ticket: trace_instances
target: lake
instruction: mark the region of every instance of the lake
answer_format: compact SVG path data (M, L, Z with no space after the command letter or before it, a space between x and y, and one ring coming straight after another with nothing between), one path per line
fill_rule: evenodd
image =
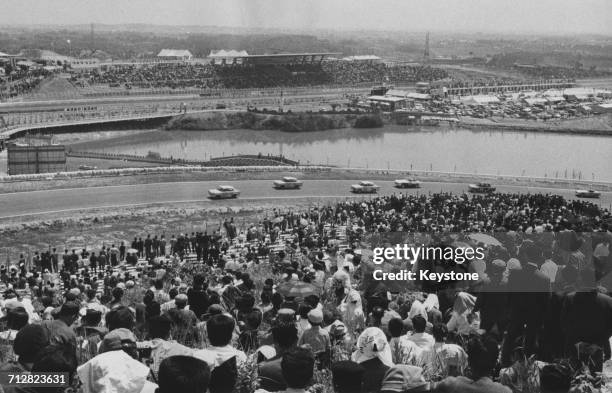
M154 130L147 132L79 143L74 144L74 150L100 151L129 154L145 155L150 151L157 152L166 157L204 160L213 157L241 154L280 154L305 164L324 164L357 167L467 172L473 173L578 178L603 181L612 181L612 138L608 137L529 132L471 130L443 127L437 128L390 125L379 129L344 129L302 133L291 133L276 131L232 130L210 131L174 131Z

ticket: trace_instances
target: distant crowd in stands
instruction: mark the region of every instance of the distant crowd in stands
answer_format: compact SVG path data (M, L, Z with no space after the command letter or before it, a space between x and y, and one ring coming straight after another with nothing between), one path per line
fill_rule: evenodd
M449 76L445 70L428 66L412 65L388 65L380 63L328 61L319 64L255 65L215 65L196 63L165 63L137 65L114 66L71 77L71 81L78 87L84 86L84 81L91 85L102 84L112 87L133 88L221 88L234 89L280 87L298 87L323 86L332 84L346 85L365 83L433 81Z
M348 85L369 82L375 83L391 82L389 83L406 82L432 81L447 78L448 74L446 70L425 65L387 65L383 63L355 62L336 61L323 63L323 69L332 76L334 83L344 85Z
M51 73L42 69L33 69L29 70L18 67L10 75L0 76L0 98L10 98L26 94L34 90L40 83L44 79Z
M593 68L573 67L545 66L539 66L530 66L526 67L516 66L514 68L523 74L534 78L551 79L565 79L588 78L601 77L610 75L610 72L601 71Z
M576 80L569 78L534 78L533 80L529 80L506 77L491 77L487 78L480 78L467 80L451 78L439 84L449 88L476 87L499 86L510 86L523 85L531 83L572 83Z

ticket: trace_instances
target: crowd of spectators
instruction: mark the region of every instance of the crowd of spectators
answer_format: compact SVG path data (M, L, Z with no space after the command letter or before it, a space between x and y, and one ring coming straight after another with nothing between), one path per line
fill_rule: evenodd
M4 99L18 96L26 94L34 90L50 73L42 69L32 69L30 70L26 69L18 68L9 75L4 76L0 76L0 97Z
M366 82L373 83L381 83L385 82L396 83L403 82L410 83L422 81L432 81L447 78L448 74L444 69L423 65L389 65L382 63L333 61L323 63L324 70L331 75L334 83L345 85L357 84Z
M567 79L588 78L592 78L609 76L609 72L601 71L594 68L572 67L548 66L515 66L514 68L523 74L532 78L553 79Z
M439 85L449 88L489 87L494 86L518 86L533 83L543 84L550 83L572 83L576 81L572 78L558 77L560 78L552 77L546 77L538 78L535 74L533 80L527 80L522 78L502 77L479 78L466 80L462 79L450 78Z
M273 65L243 66L230 67L218 66L216 71L224 87L241 89L246 88L289 87L298 87L321 86L332 83L332 77L322 69L321 65L315 64L299 64L293 65L289 65Z
M130 65L119 65L106 67L99 71L95 70L88 73L73 76L72 81L76 83L79 79L84 79L90 84L106 84L112 87L166 88L186 88L193 87L200 88L215 87L213 80L215 75L214 67L208 64L194 63L156 63L154 64Z
M525 194L453 195L392 195L286 212L276 210L268 217L240 228L230 217L215 231L174 236L148 235L97 250L45 251L0 268L4 330L0 334L1 371L25 371L68 372L67 383L83 392L253 392L293 392L318 391L346 393L373 392L596 392L601 386L605 359L609 359L612 327L610 211L587 201L569 201L557 195ZM371 236L404 232L413 243L470 242L468 234L486 232L501 235L499 243L479 240L475 244L485 249L484 258L449 268L478 272L479 281L403 287L399 291L369 278ZM443 261L425 260L416 269L445 269ZM2 386L5 392L19 391L13 387Z
M71 81L77 86L83 86L85 81L91 85L106 85L110 87L169 88L223 88L232 89L255 88L324 86L332 84L345 85L364 83L431 81L441 79L448 76L445 70L428 66L400 65L387 65L379 63L333 61L319 63L275 65L214 65L198 63L163 63L106 67L101 70L73 76Z

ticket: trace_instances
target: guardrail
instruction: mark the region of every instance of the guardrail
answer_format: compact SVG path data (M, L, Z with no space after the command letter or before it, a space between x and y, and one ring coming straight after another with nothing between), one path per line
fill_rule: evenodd
M341 168L335 167L332 169L348 172L355 172L367 174L393 174L406 176L431 178L434 177L450 177L458 179L477 179L485 181L489 180L493 181L498 180L520 182L537 182L553 184L571 184L591 187L612 188L612 182L606 181L589 181L585 179L545 177L512 175L463 172L454 172L419 170L390 169L376 168L346 167Z
M65 153L69 157L74 157L95 159L143 162L157 164L194 166L204 166L208 167L213 166L246 166L250 163L263 164L271 164L273 163L278 165L293 166L299 165L299 162L287 159L287 158L278 156L256 155L236 155L220 157L212 157L209 161L189 160L164 157L147 156L99 152L75 151L70 150Z
M431 178L449 178L468 180L478 179L485 181L498 181L527 183L564 184L609 190L612 190L612 182L600 181L590 181L574 179L564 179L545 177L536 177L458 172L429 171L421 170L385 169L348 167L334 167L315 165L281 166L175 166L109 169L103 170L90 170L67 172L7 176L0 176L0 182L32 181L41 180L54 180L74 178L83 178L99 176L124 176L148 174L178 173L183 172L271 172L300 171L309 173L326 172L339 172L360 173L366 175L394 174L398 176L405 176Z
M292 167L275 165L277 166L216 166L212 167L202 166L177 166L155 167L129 168L98 170L91 170L49 173L0 176L0 182L26 181L49 180L56 180L74 178L84 178L98 176L124 176L146 174L156 174L186 172L260 172L264 171L269 172L281 172L289 170L294 170L308 172L321 172L330 171L331 167L319 166L298 166Z

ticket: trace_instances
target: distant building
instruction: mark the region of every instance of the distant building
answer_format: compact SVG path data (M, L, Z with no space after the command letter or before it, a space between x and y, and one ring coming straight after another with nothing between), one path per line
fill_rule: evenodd
M96 58L79 58L77 59L71 59L69 62L70 66L74 69L91 68L95 68L99 67L100 63L100 60Z
M241 51L233 50L225 50L212 50L208 56L212 62L219 64L226 64L241 63L242 59L249 56L247 50L239 50Z
M403 91L405 90L390 89L385 95L385 97L400 97L408 99L414 101L425 101L431 99L431 95L422 93Z
M366 100L369 106L374 106L380 108L385 111L395 111L399 109L406 108L408 100L406 98L394 96L369 96Z
M7 149L8 175L47 173L61 172L66 170L66 151L65 146L60 145L33 146L29 145L8 144Z
M355 55L353 56L349 56L342 58L343 61L356 62L367 62L372 63L379 62L382 60L380 57L373 55Z
M163 49L158 53L157 57L168 60L191 60L193 57L192 53L188 50L165 49Z
M62 65L69 62L75 58L68 56L62 55L50 50L30 49L23 49L17 57L21 59L27 59L35 62L39 62L43 63L47 65Z

